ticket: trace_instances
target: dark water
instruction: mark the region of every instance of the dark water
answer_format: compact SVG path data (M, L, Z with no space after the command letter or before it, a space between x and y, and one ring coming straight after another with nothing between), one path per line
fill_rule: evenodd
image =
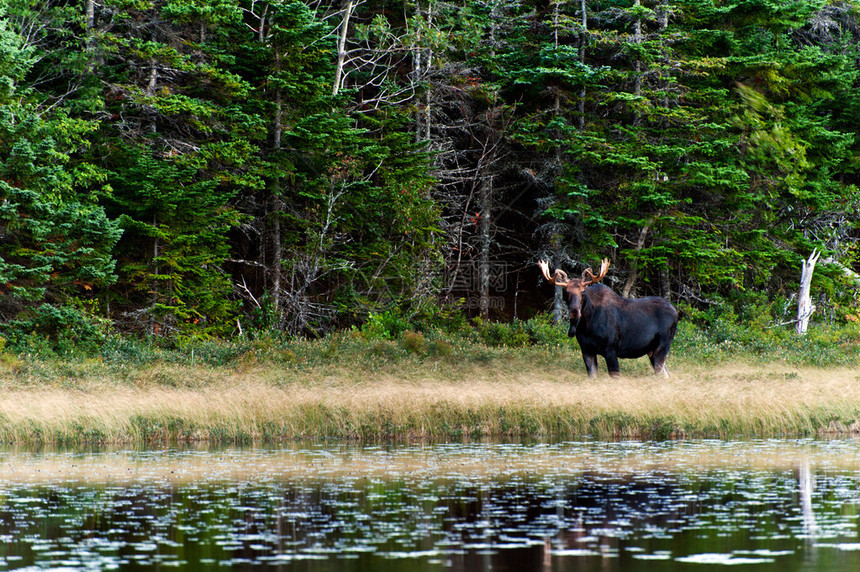
M372 447L311 445L280 449L63 452L0 452L0 569L130 570L179 569L194 570L258 569L359 571L472 570L522 571L539 570L712 570L730 565L734 570L860 571L860 443L853 441L777 441L749 442L702 441L657 443L459 444Z

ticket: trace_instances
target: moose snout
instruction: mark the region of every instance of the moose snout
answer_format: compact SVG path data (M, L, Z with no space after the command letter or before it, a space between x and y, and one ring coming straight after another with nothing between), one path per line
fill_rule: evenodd
M581 313L578 308L570 309L570 325L568 333L568 337L574 337L576 334L576 329L581 317Z

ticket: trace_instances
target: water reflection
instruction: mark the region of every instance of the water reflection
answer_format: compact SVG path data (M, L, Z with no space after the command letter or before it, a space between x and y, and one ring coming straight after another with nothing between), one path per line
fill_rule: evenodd
M166 567L194 569L371 570L611 570L674 570L729 565L742 570L860 570L860 534L857 509L860 502L860 445L853 441L776 440L752 442L699 441L648 443L452 444L395 446L305 445L275 449L174 449L162 451L0 451L0 569L44 568L144 570Z

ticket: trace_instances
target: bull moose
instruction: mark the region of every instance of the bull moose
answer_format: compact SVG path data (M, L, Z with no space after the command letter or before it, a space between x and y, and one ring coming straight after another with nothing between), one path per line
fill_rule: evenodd
M570 319L569 337L577 337L589 378L597 374L597 355L604 356L610 376L620 375L618 358L637 358L647 354L655 372L669 375L665 365L678 322L678 312L667 300L656 296L633 299L624 299L599 282L606 274L610 263L608 259L604 259L596 276L590 267L582 273L582 278L570 279L564 271L557 269L551 276L547 261L538 262L542 272L547 280L566 289Z

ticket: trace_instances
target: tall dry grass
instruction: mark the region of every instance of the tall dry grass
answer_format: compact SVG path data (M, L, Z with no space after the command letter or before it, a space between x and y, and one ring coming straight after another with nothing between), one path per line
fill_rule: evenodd
M568 438L585 436L663 438L681 436L711 436L715 437L803 435L860 431L860 395L856 390L859 374L851 367L794 367L785 364L705 365L690 362L674 365L671 378L648 374L647 360L623 363L627 376L586 378L580 367L548 367L553 353L538 349L499 355L489 363L449 359L384 361L372 367L366 363L299 367L248 358L231 367L202 367L185 364L109 365L99 361L55 364L46 371L18 362L0 364L0 439L7 443L153 442L200 440L227 442L272 441L306 438L378 439L508 437Z

